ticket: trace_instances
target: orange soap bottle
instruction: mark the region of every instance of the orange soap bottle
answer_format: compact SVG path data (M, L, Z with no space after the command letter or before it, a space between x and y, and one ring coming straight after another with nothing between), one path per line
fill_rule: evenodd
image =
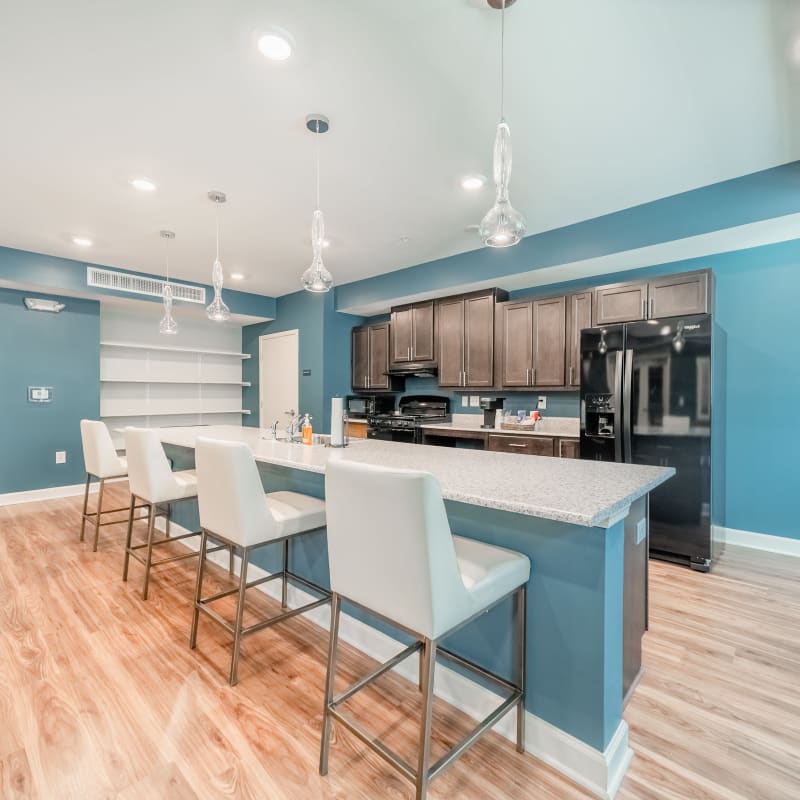
M302 443L305 445L311 445L313 442L313 431L311 421L311 415L305 414L301 429L302 433Z

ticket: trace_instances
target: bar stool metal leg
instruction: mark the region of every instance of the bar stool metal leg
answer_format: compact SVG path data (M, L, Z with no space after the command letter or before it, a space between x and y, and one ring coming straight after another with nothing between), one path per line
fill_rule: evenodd
M234 575L234 546L230 544L229 549L229 573L231 576Z
M101 478L99 484L99 492L96 512L95 521L95 530L93 546L93 552L97 551L99 536L103 497L105 480Z
M166 504L165 527L165 537L170 539L171 533L171 528L172 506L171 502Z
M156 512L156 505L151 503L149 507L149 511L148 530L145 563L144 567L145 569L142 596L143 600L147 600L148 597L153 544L155 526Z
M329 706L333 699L334 693L339 630L339 623L341 607L341 596L333 592L331 599L331 620L327 669L322 727L322 734L319 773L324 776L328 771L328 767L331 727L331 719L329 711Z
M281 605L283 609L287 609L287 601L288 581L287 577L288 569L289 543L287 538L283 543L283 565L282 588Z
M132 542L133 523L134 519L136 498L135 495L131 494L128 523L126 538L122 580L126 582L128 578L128 572L130 556L130 550Z
M431 737L433 702L434 672L437 646L436 641L425 638L420 658L423 663L422 714L416 780L416 800L422 800L426 797L429 782Z
M196 582L195 597L190 638L190 649L196 649L200 610L200 600L202 596L202 587L205 569L208 538L206 530L202 528L197 577Z
M249 557L249 548L244 547L242 553L236 617L234 625L234 637L230 676L229 682L232 687L238 683L238 668L243 624L242 622L245 603L245 599L247 584L246 576Z
M87 472L86 480L83 507L81 529L79 541L83 542L85 537L85 529L88 506L89 492L91 480L91 475Z
M525 720L526 716L525 705L526 641L527 589L527 585L523 585L517 591L515 597L515 645L516 651L515 682L522 693L517 708L516 748L519 753L525 753Z

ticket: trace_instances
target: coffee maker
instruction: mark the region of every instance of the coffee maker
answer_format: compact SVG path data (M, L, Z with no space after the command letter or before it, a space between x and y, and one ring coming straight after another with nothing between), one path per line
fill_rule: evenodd
M496 411L503 408L505 397L492 398L488 397L481 397L479 403L484 415L484 421L480 428L489 429L495 428Z

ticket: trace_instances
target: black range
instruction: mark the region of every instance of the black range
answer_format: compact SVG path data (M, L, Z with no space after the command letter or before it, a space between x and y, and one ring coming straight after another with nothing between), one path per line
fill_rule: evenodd
M451 422L452 418L450 412L450 401L447 397L431 395L408 395L400 398L398 410L368 416L368 438L387 441L396 441L410 443L420 443L422 439L421 425L427 424Z

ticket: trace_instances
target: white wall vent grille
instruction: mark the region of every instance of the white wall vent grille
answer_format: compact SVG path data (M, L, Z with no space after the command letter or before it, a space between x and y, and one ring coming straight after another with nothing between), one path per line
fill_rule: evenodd
M87 285L112 291L124 292L161 298L165 281L160 279L150 278L123 272L87 266ZM177 283L170 281L173 291L173 296L175 300L202 304L206 303L206 287Z

